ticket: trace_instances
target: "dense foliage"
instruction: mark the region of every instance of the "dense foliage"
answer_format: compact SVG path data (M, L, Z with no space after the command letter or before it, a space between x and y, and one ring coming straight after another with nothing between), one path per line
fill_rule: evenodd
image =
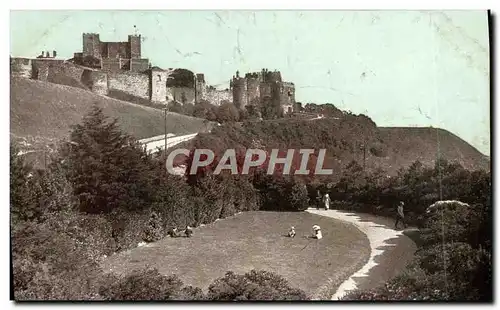
M455 164L450 164L445 161L437 161L435 168L424 168L417 161L406 171L401 173L395 180L384 183L367 183L353 191L344 191L343 194L350 193L351 209L379 214L394 215L397 201L402 200L409 202L406 208L411 223L420 226L420 236L416 241L419 246L415 258L405 272L378 289L351 293L345 298L353 300L461 300L492 301L492 248L491 175L484 171L470 172ZM385 204L375 208L369 205L369 195L378 191L382 192L381 199ZM336 187L332 187L331 192L337 192ZM339 203L338 207L348 205Z
M382 169L366 170L356 161L351 161L336 179L298 178L277 172L274 176L267 175L260 166L246 176L228 174L214 175L213 171L224 149L238 147L237 159L240 170L245 148L267 146L298 148L316 143L340 154L351 150L361 138L348 141L337 140L327 133L333 129L354 132L353 138L376 129L370 121L353 117L352 122L317 122L313 125L291 121L286 127L278 122L260 122L250 127L233 123L216 128L213 135L201 135L194 143L195 147L211 146L218 156L214 165L200 170L196 175L185 178L165 173L164 156L155 157L148 154L132 139L119 130L115 120L108 120L96 106L72 131L70 141L63 143L48 169L38 171L26 164L15 145L11 146L10 169L10 192L12 252L15 299L40 299L171 300L178 299L245 300L268 299L295 300L307 298L302 291L292 288L280 276L263 271L255 271L242 275L228 274L211 285L206 295L198 288L186 287L176 276L166 277L151 269L134 271L122 277L103 274L98 262L108 255L137 246L138 242L151 242L163 238L172 227L197 226L213 222L241 211L258 210L303 211L314 201L317 190L329 193L336 208L394 216L396 201L406 201L406 213L411 224L420 226L423 232L417 257L405 273L378 290L354 293L348 298L363 299L422 299L491 300L491 175L484 171L469 171L457 164L439 160L433 168L417 162L390 178ZM449 203L431 212L426 211L436 200L459 200L467 204ZM295 158L291 166L298 167L299 163ZM265 134L270 129L274 135Z
M107 119L99 108L94 107L81 123L73 128L70 141L63 143L47 170L35 170L25 162L15 145L11 145L11 183L12 245L15 292L15 299L106 299L155 298L162 294L164 299L181 298L193 298L199 295L199 289L183 288L165 295L162 288L153 293L148 287L160 280L171 286L177 285L176 279L164 279L150 272L139 272L117 282L103 275L98 266L100 260L116 252L134 247L142 241L151 242L163 238L172 227L197 226L213 222L241 211L258 210L261 205L261 192L252 185L251 180L244 176L212 175L199 176L193 181L166 173L163 159L150 156L132 139L120 131L115 120ZM133 284L142 281L151 281L142 292L125 292Z
M232 272L227 272L225 276L214 281L209 287L207 297L208 300L239 301L264 300L308 300L307 296L302 290L291 287L286 279L280 276L270 272L253 270L243 275L237 275Z

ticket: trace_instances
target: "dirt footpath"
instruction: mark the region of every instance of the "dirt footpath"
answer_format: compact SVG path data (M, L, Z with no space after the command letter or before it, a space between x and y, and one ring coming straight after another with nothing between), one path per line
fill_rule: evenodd
M371 252L370 257L367 263L347 280L341 284L337 291L331 298L335 301L351 290L358 289L362 290L374 288L383 284L388 280L400 273L411 260L417 247L413 241L408 237L404 235L402 230L394 230L394 223L392 219L383 218L368 214L356 214L346 211L309 209L308 212L344 221L352 224L366 234L370 242Z

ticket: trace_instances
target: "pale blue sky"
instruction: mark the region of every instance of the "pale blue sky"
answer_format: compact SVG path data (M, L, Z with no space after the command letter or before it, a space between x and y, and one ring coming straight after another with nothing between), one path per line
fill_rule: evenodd
M11 13L11 55L16 56L36 56L43 50L56 50L61 57L71 58L74 52L82 51L82 32L98 32L102 41L126 41L135 24L144 38L142 54L159 67L183 67L205 75L207 83L227 88L229 80L235 72L260 71L262 67L280 70L284 79L296 83L296 100L303 102L331 103L355 113L366 113L380 126L432 126L444 128L456 134L486 154L490 154L489 49L487 15L485 11L454 11L436 12L398 11L215 11L18 11Z

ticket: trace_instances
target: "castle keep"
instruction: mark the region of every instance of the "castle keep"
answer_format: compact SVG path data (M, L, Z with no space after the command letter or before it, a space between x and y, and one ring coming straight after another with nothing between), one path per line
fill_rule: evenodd
M295 87L293 83L283 81L280 71L269 71L263 68L261 72L247 73L241 78L238 71L230 81L230 89L220 90L207 84L203 73L194 73L185 69L164 69L151 66L148 58L142 58L141 51L141 35L128 35L128 41L120 42L102 42L98 33L84 33L82 37L82 52L75 52L73 59L67 60L56 58L56 52L51 56L47 53L34 58L27 58L11 57L11 75L51 82L57 80L57 76L64 76L101 95L123 94L130 95L157 103L166 104L171 101L192 104L205 100L215 105L219 105L224 102L232 102L238 109L243 109L247 106L274 105L281 108L285 114L293 112L295 104Z
M100 39L99 34L91 33L83 33L83 47L82 52L74 53L74 60L81 61L87 57L91 57L96 59L101 62L95 65L101 69L110 71L127 70L134 72L141 72L147 70L149 67L149 60L145 58L141 58L141 35L128 35L128 41L122 42L102 42Z
M277 104L283 109L284 113L289 113L293 112L295 104L295 87L293 83L289 82L283 82L280 71L269 71L263 68L261 72L247 73L244 77L240 77L238 70L230 82L233 98L233 102L239 109L249 105L268 104Z

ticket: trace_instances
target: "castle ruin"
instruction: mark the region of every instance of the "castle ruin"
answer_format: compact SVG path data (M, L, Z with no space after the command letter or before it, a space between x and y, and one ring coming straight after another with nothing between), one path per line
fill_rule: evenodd
M289 82L283 82L280 71L269 71L263 68L261 72L247 73L246 72L245 77L240 77L238 70L230 82L233 99L233 103L240 109L250 105L255 106L262 104L275 104L282 108L285 114L293 112L295 104L295 87L293 83Z
M149 69L149 60L146 58L141 58L141 35L128 35L128 41L122 42L101 42L99 34L93 33L83 33L83 47L82 52L74 53L74 58L76 62L83 64L87 58L91 58L96 60L96 63L92 66L95 68L110 71L126 70L134 72L142 72Z
M219 105L224 102L232 102L238 109L243 109L247 106L274 105L281 108L284 113L290 113L294 111L295 103L295 85L290 82L283 82L280 71L269 71L263 68L261 72L247 73L244 77L240 77L238 71L230 81L229 89L219 90L207 84L203 73L194 73L185 69L164 69L157 67L151 67L149 59L141 57L141 35L128 35L128 41L122 42L102 42L98 33L83 33L82 38L82 52L76 52L71 60L57 59L55 50L52 55L43 53L36 58L27 58L11 57L11 75L51 82L51 76L62 75L67 76L85 85L88 89L101 95L111 95L111 92L120 92L157 103L166 104L171 101L192 104L205 100L215 105Z

